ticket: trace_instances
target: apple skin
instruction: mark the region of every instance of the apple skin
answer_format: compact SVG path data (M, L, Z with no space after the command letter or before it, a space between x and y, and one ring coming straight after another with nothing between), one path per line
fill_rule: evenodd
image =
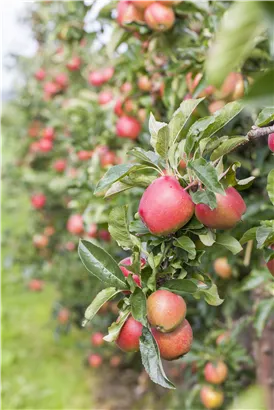
M29 283L28 284L29 291L30 290L34 292L42 291L44 286L44 282L42 280L38 279L31 279Z
M246 206L244 201L239 193L238 193L234 187L230 187L225 190L225 195L216 194L217 206L215 209L211 210L208 206L204 204L200 204L196 205L195 210L195 214L198 220L206 226L213 229L230 229L234 227L240 220L242 216L246 210Z
M82 150L77 153L78 160L79 159L81 161L85 161L89 160L92 156L92 152L84 150Z
M55 132L53 127L47 127L42 130L42 138L52 140L55 138Z
M33 236L33 244L36 248L41 249L45 248L48 244L49 240L47 236L43 234L37 234Z
M225 257L219 257L221 258L217 258L214 262L214 269L217 275L221 277L223 279L230 279L232 276L232 269L228 262L228 259Z
M70 314L69 310L65 308L62 308L58 313L57 318L59 323L64 324L68 322Z
M213 387L209 386L203 386L200 392L200 397L201 401L206 408L209 409L214 409L218 408L223 404L224 398L223 392L214 389Z
M40 68L40 69L36 71L35 76L35 78L39 81L43 81L46 76L46 71L42 68Z
M98 332L94 333L91 337L91 342L93 345L94 346L102 346L104 342L103 338L104 336L101 332Z
M133 140L137 139L141 131L141 125L137 119L133 117L127 116L121 116L118 120L116 124L116 132L119 137L132 139Z
M126 352L135 352L139 350L139 340L142 334L142 329L143 327L141 323L137 321L131 316L126 320L126 321L122 328L116 341L116 343L120 349Z
M67 88L69 82L68 77L66 74L67 73L62 73L58 74L54 77L55 83L59 85L61 89L63 89Z
M138 83L138 88L143 91L150 91L152 87L152 83L148 76L144 75L140 77L139 76Z
M131 92L132 90L132 84L130 82L126 82L122 84L120 88L120 90L123 94L127 94Z
M125 114L123 110L123 103L121 99L117 99L114 106L114 113L119 117L124 116L122 115L126 115Z
M98 71L94 71L90 73L89 72L88 80L89 84L96 87L103 85L105 82L105 78L102 72Z
M152 332L155 339L158 345L161 357L166 360L170 361L175 360L185 354L189 352L192 343L193 337L192 329L188 321L185 319L173 332L165 333L160 332L156 329L152 327Z
M52 236L55 232L55 228L52 226L47 226L46 228L45 226L44 233L46 236Z
M219 384L223 383L226 379L228 374L228 369L226 365L223 361L219 361L216 363L208 362L205 367L204 370L204 376L206 381L213 384Z
M121 356L115 355L111 357L110 362L110 366L115 368L117 367L121 364L122 360Z
M268 139L268 146L271 151L274 152L274 133L270 133L272 134L269 134Z
M132 0L133 5L140 9L145 9L150 5L156 1L154 0Z
M87 233L88 237L92 238L96 238L97 236L97 225L94 223L92 223L89 228L88 232Z
M74 56L76 57L74 57L66 64L66 68L67 67L69 71L75 71L79 70L79 69L81 65L81 61L80 57Z
M103 105L108 104L111 100L112 102L113 97L112 93L109 91L103 91L99 94L98 99L98 103L101 105Z
M90 354L88 358L88 362L90 366L90 367L95 368L99 368L101 366L102 362L102 357L100 355L96 354Z
M224 107L225 105L225 101L221 100L216 100L218 101L215 101L210 104L209 103L208 109L211 115L212 114L213 114Z
M76 246L72 241L67 241L69 242L66 242L65 246L66 250L71 252L75 250Z
M53 167L56 171L60 173L64 172L64 171L66 167L66 160L62 159L59 159L54 162Z
M221 98L226 100L233 101L243 97L244 95L244 81L243 77L241 73L233 72L231 72L226 78L221 88Z
M168 7L164 5L159 2L154 2L154 3L147 7L144 14L145 20L147 24L152 30L161 32L169 30L174 24L175 20L175 15L172 9L173 8Z
M132 258L130 257L126 257L128 258L125 258L119 262L119 266L124 276L127 277L131 274L133 279L137 285L137 286L141 287L141 281L139 276L126 268L127 267L121 265L131 266L132 264ZM145 266L146 262L147 261L143 258L141 258L141 268ZM130 293L130 291L126 291L123 293L128 294Z
M149 323L159 331L164 333L171 332L175 329L182 323L185 318L186 314L186 303L182 297L171 292L166 290L157 290L148 297L147 302L147 316Z
M51 151L53 147L53 143L52 140L44 138L42 138L41 140L40 138L39 145L39 151L46 153Z
M84 229L83 223L83 219L81 215L79 214L74 214L70 216L67 223L67 229L70 233L78 235L82 233Z
M150 184L144 193L141 199L138 212L142 220L153 235L168 235L171 233L175 232L183 226L190 220L194 213L194 204L190 196L181 186L174 176L164 176L158 178Z
M108 230L104 229L101 229L98 233L99 238L103 241L108 242L112 241L111 240L111 236Z
M129 23L137 21L144 21L143 12L134 5L133 2L125 0L120 0L117 7L117 21L119 25L123 26ZM131 31L132 29L127 28Z
M45 206L46 202L46 196L43 194L33 194L31 198L31 202L32 206L36 209L41 209Z

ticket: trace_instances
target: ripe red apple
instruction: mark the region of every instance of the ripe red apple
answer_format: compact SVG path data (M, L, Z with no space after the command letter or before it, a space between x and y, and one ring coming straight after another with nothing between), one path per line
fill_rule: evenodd
M44 138L43 138L39 140L39 150L42 152L46 153L51 151L53 147L53 143L52 140Z
M152 83L148 76L144 75L143 75L139 77L138 82L138 88L143 91L150 91L152 87Z
M53 127L47 127L42 130L42 138L52 140L55 138L55 132Z
M137 321L131 316L126 320L126 321L122 328L116 341L117 344L120 349L126 352L131 352L138 351L139 349L139 340L142 334L142 329L143 327L141 323Z
M64 324L68 322L70 314L69 310L66 308L62 308L58 313L57 318L58 322L62 324Z
M120 261L119 264L121 270L125 277L128 277L130 273L131 274L133 279L137 285L137 286L141 287L141 283L140 278L137 274L135 274L124 266L122 265L131 266L132 264L132 257L127 257ZM145 259L141 257L141 268L145 267L146 261ZM128 292L126 293L131 293L129 292Z
M122 93L127 94L131 92L132 90L132 84L129 82L125 82L125 83L121 85L120 90Z
M137 119L133 117L127 116L123 116L118 119L118 120L116 124L116 132L119 137L132 139L133 140L137 139L141 131L141 125Z
M66 65L66 67L67 67L69 71L75 71L79 70L79 69L81 65L81 61L80 57L76 56L70 59Z
M218 408L223 404L224 398L223 392L220 391L210 386L203 386L200 392L200 398L203 405L208 409L214 409Z
M236 223L240 221L242 216L246 211L246 206L244 201L240 195L234 187L230 187L225 190L225 195L217 194L216 193L217 207L211 211L210 207L204 204L200 204L196 205L195 210L195 214L198 220L206 226L213 229L229 229L234 227Z
M145 9L151 4L155 2L155 0L132 0L132 2L137 8L141 9Z
M38 279L31 279L29 283L28 284L29 291L30 290L35 292L42 291L44 286L44 282L42 280Z
M269 134L268 139L268 146L271 151L274 152L274 133L270 133L272 134Z
M110 151L102 155L101 154L100 160L101 166L104 167L111 165L115 165L117 161L116 154L114 152Z
M88 358L88 362L90 366L90 367L95 368L99 368L101 366L102 362L102 357L98 354L90 354Z
M113 67L107 67L102 70L102 73L104 77L105 82L109 81L113 76L115 71Z
M84 229L83 220L82 216L79 214L74 214L70 216L67 223L67 229L70 233L78 235L82 233Z
M59 86L54 82L46 82L44 85L43 89L44 89L45 96L49 98L59 92Z
M70 251L70 252L75 250L76 246L72 241L67 241L69 242L66 242L65 246L66 250Z
M41 249L45 248L47 246L49 241L47 236L43 234L37 234L33 236L33 244L36 248Z
M122 109L123 104L121 99L117 99L114 106L114 113L119 117L123 116L124 114L123 107Z
M174 331L167 333L163 333L154 328L152 330L153 335L158 345L161 357L166 360L175 360L187 353L188 353L191 347L193 336L191 327L188 321L185 319Z
M103 338L104 336L101 332L98 332L94 333L91 337L91 343L95 346L101 346L104 342Z
M66 167L66 160L64 159L58 159L54 162L53 167L56 171L60 173L64 171Z
M225 363L224 362L219 360L217 363L209 362L207 363L204 369L204 376L206 381L213 384L219 384L223 383L226 379L228 374L228 369Z
M175 20L175 15L172 9L172 8L169 7L165 5L161 4L161 2L155 2L151 4L151 5L147 7L144 14L145 20L147 24L152 30L156 31L160 31L160 32L169 30L174 24Z
M166 235L175 232L183 226L190 220L194 213L194 204L189 194L182 188L177 179L173 176L163 176L153 181L145 191L141 199L138 212L143 222L154 235Z
M99 94L98 99L98 103L101 105L103 105L108 104L111 100L112 102L113 97L112 93L109 91L103 91Z
M147 302L147 314L148 320L152 326L156 328L159 331L164 333L173 331L176 328L182 323L185 318L186 314L186 303L182 297L169 291L165 290L157 290L148 297Z
M69 82L68 77L66 74L67 73L61 73L57 74L54 78L55 83L59 85L61 89L63 89L67 88Z
M97 225L94 223L92 223L89 228L88 232L87 233L88 236L92 238L96 238L97 234Z
M31 202L32 206L36 209L40 209L44 207L46 203L46 196L43 194L33 194L31 198Z
M115 355L111 357L110 362L110 366L115 368L117 367L121 364L122 360L121 356Z
M35 76L35 78L39 81L43 81L46 76L46 71L42 68L40 68L40 69L36 71Z
M92 151L82 150L77 153L78 160L79 159L81 161L85 161L89 160L92 156L92 152L90 152Z
M224 279L230 279L232 276L232 269L228 262L228 259L225 257L219 257L221 258L217 258L214 262L214 269L217 275Z
M102 72L100 71L94 71L90 73L89 72L88 80L89 84L90 84L97 87L103 85L105 81L105 78Z
M141 9L136 8L134 4L130 1L126 0L120 0L117 7L117 22L122 26L126 25L128 23L141 21L140 22L144 21L143 13Z
M104 241L106 242L110 242L111 240L111 236L109 232L107 231L109 230L101 229L98 234L99 238Z

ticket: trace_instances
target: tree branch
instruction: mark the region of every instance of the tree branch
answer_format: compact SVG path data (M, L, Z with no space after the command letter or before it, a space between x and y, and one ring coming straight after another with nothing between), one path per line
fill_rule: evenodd
M254 139L274 133L274 125L266 127L263 127L261 128L254 125L247 135L249 141L253 140Z

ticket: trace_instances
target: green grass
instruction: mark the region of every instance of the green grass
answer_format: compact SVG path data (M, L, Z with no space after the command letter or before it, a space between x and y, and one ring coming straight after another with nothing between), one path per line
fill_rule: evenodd
M3 237L2 258L3 264L2 275L2 410L21 409L78 409L92 409L92 388L93 383L91 371L83 366L84 353L75 346L82 336L75 330L67 336L63 336L59 341L55 341L53 335L53 326L50 320L50 315L52 304L56 296L53 285L47 283L43 292L39 293L32 293L27 290L22 275L22 266L12 262L13 253L12 244L20 240L20 235L26 230L26 226L31 217L31 211L28 206L29 201L24 192L11 189L10 185L4 179L2 197L2 227ZM11 155L10 147L5 146L5 170L8 165ZM10 198L10 190L12 192L14 199Z

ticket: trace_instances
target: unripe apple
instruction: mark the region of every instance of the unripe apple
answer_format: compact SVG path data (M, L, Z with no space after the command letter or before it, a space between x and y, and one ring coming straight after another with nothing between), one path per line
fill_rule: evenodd
M55 228L52 226L47 226L46 228L45 226L44 233L46 236L52 236L55 232Z
M109 91L103 91L99 94L98 98L98 102L100 105L104 105L109 103L113 98L113 96L111 92Z
M228 369L226 365L223 361L219 361L216 363L208 362L205 367L204 370L204 376L206 381L213 384L219 384L223 383L226 379L228 374Z
M71 58L71 60L66 64L66 68L67 67L69 71L75 71L79 70L79 69L81 65L81 61L80 57L74 56L76 57Z
M53 143L52 140L43 138L39 140L39 150L42 152L46 153L51 151L53 147Z
M132 2L137 8L141 9L145 9L150 5L156 1L154 0L132 0Z
M110 151L102 155L101 154L100 161L102 167L106 167L110 165L115 165L116 163L116 154L114 152Z
M218 101L215 101L210 104L209 103L208 109L211 115L212 114L213 114L225 106L225 101L221 100L216 100Z
M268 139L268 146L271 151L274 152L274 133L270 133L272 134L269 134Z
M272 259L268 262L267 263L267 267L269 271L272 275L273 277L274 275L274 259ZM274 250L274 244L272 244L271 247L272 250Z
M111 357L110 362L110 366L115 368L117 367L121 364L122 360L121 356L115 355Z
M58 313L57 318L58 322L62 324L64 324L68 322L70 314L69 310L66 308L62 308Z
M68 77L66 74L67 73L60 73L58 74L54 77L55 83L59 85L61 89L63 89L67 88L69 82Z
M90 354L88 358L88 362L90 366L90 367L95 368L99 368L101 366L102 362L102 357L100 355L96 354Z
M163 333L154 328L152 330L153 335L158 345L161 357L166 360L175 360L187 353L188 353L191 347L193 336L191 327L188 321L185 319L174 331L167 333Z
M216 343L218 346L225 343L229 340L230 336L229 332L224 332L220 334L216 339Z
M96 238L97 234L97 225L94 223L92 223L89 228L88 232L87 233L88 236L92 238Z
M42 138L52 140L55 138L55 132L53 127L47 127L42 130Z
M101 229L98 234L99 237L102 241L109 242L111 241L111 236L109 232L107 231L109 230Z
M36 70L35 77L38 81L43 81L46 76L46 71L42 68L40 68L37 72Z
M142 220L149 230L152 233L156 235L168 235L171 233L175 232L183 226L190 220L194 213L194 204L189 194L182 188L177 179L173 176L163 176L153 181L145 191L141 199L138 212Z
M48 244L49 241L47 236L42 234L36 234L38 235L34 235L33 240L33 244L36 248L41 249L45 248Z
M82 150L77 153L78 160L79 159L81 161L85 161L89 160L92 156L92 152L90 152L92 151Z
M148 76L144 75L142 75L138 80L138 88L143 91L150 91L152 87L152 85L151 81Z
M223 392L214 389L213 387L209 386L203 386L200 392L200 397L201 401L206 408L209 409L215 409L219 407L223 404L224 398Z
M232 101L243 97L244 95L244 81L243 77L241 73L233 72L226 77L226 78L221 88L221 98L223 98Z
M217 275L224 279L230 279L232 275L232 269L228 262L228 259L225 257L219 257L221 258L217 258L214 262L214 269Z
M126 320L126 321L122 328L116 341L116 343L120 349L126 352L134 352L139 350L139 340L142 334L142 329L143 327L141 323L137 321L131 316Z
M127 116L123 116L118 119L118 120L116 124L116 132L119 137L132 139L133 140L137 139L141 131L141 125L137 119L133 117Z
M104 342L103 338L104 336L101 332L98 332L94 333L91 337L91 343L95 346L101 346Z
M88 80L89 84L90 84L97 87L100 86L105 83L105 78L102 72L100 71L94 71L90 73L89 72Z
M161 31L166 31L170 29L174 24L175 20L175 15L172 9L173 8L168 7L164 5L159 2L154 2L154 3L147 7L144 14L145 20L148 26L153 30L163 32Z
M125 24L138 21L143 22L144 20L143 13L141 9L136 8L134 4L130 1L124 0L120 0L117 7L117 22L122 26L127 25Z
M33 194L31 198L31 202L32 206L36 209L40 209L44 207L46 203L46 196L43 194Z
M156 328L159 331L164 333L171 332L181 324L185 318L186 314L186 303L182 297L169 291L165 290L157 290L148 297L147 302L147 314L148 320L152 326Z
M122 107L123 105L122 101L121 99L117 99L115 103L114 109L114 113L119 117L120 117L124 115L125 115L125 114Z
M29 291L30 290L35 292L42 291L44 286L44 282L42 280L38 279L31 279L29 283L28 284Z
M64 159L58 159L54 162L53 167L56 171L60 173L64 171L66 167L66 160Z
M127 94L131 92L132 90L132 84L129 82L125 82L125 83L121 85L120 90L122 93Z
M82 233L84 229L83 223L83 219L81 215L79 214L74 214L70 216L67 223L67 229L70 233L78 235Z
M246 211L246 206L244 201L240 195L235 188L230 187L225 190L225 195L217 194L216 193L217 207L211 211L210 207L204 204L200 204L196 205L195 210L195 214L198 220L206 226L213 229L228 229L232 228L240 221L242 216Z

